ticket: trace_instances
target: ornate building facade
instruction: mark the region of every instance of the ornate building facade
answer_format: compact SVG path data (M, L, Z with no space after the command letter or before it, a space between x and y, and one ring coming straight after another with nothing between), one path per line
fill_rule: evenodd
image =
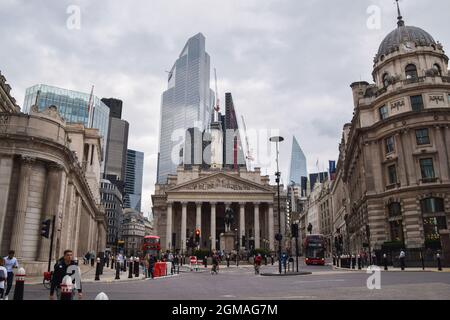
M12 97L10 93L11 89L10 85L6 83L6 79L2 74L0 70L0 112L5 113L3 112L10 113L15 113L20 112L20 107L16 104L16 100Z
M214 169L204 169L198 166L187 168L179 166L176 175L169 175L168 184L156 184L155 193L152 197L155 220L155 233L161 237L162 248L168 250L180 249L185 251L187 247L187 239L194 234L195 229L200 229L200 249L222 250L220 240L221 236L225 231L225 210L230 207L234 212L234 220L230 228L235 235L236 243L241 251L262 248L275 252L275 235L278 231L278 220L276 187L269 185L269 176L262 176L259 167L252 171L248 171L244 168L234 170L222 168ZM286 235L285 220L285 215L281 214L282 236ZM286 195L282 193L281 207L282 214L286 209Z
M441 44L425 31L419 28L405 25L399 9L397 28L384 39L374 60L373 83L357 82L351 85L354 98L354 114L351 124L345 125L337 171L337 179L332 189L335 235L346 234L346 250L355 253L365 247L383 251L390 247L405 248L409 250L430 249L436 250L441 247L442 237L447 240L450 217L450 80L448 73L448 59Z
M1 122L0 128L0 251L4 254L10 249L15 250L17 257L26 270L28 275L40 275L46 270L50 247L50 240L41 236L41 222L56 217L55 223L54 246L52 258L54 260L62 256L64 250L69 248L73 250L75 256L82 256L88 251L100 252L105 249L106 231L104 209L100 206L99 187L101 155L101 144L98 130L85 128L81 125L66 123L58 113L56 107L51 106L40 113L36 108L32 108L30 115L21 113L0 113Z

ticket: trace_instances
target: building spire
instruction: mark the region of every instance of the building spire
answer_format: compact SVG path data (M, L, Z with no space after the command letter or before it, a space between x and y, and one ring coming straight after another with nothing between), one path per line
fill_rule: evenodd
M405 23L401 14L399 3L399 0L396 0L397 4L398 17L398 21L397 23L398 27L401 27L405 25Z

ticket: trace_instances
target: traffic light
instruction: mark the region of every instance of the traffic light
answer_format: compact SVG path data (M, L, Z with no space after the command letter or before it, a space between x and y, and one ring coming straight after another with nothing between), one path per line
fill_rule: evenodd
M49 238L50 231L51 219L49 219L42 222L41 232L41 236L46 237L44 238Z
M200 231L201 230L197 229L195 231L195 242L198 243L200 242Z

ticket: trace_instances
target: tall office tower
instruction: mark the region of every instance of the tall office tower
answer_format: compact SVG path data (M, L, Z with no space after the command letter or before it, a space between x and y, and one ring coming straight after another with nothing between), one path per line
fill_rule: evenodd
M113 98L102 98L101 100L104 104L108 106L110 110L110 116L114 118L121 119L122 113L122 108L123 104L122 100L117 99Z
M26 89L25 98L23 109L23 113L30 113L32 105L37 104L39 111L43 111L46 108L52 105L56 106L61 116L69 123L81 123L86 127L99 129L102 139L102 144L103 158L101 171L104 172L104 167L106 155L108 130L109 124L109 109L99 98L88 93L84 93L60 88L41 84ZM89 116L88 107L90 101L92 108Z
M143 175L144 153L137 151L128 149L127 152L126 170L125 177L125 185L124 204L124 208L130 208L135 210L141 213L141 205L142 187Z
M242 144L240 137L238 123L235 109L231 93L225 93L225 115L221 116L222 122L222 126L224 133L224 166L230 168L234 168L235 164L238 167L246 167L246 163L243 151Z
M169 73L168 78L168 88L162 95L160 125L158 160L157 179L157 183L166 183L168 175L176 173L176 168L180 163L180 151L183 149L186 130L190 128L197 127L202 131L209 127L214 101L214 93L210 88L210 58L208 54L205 50L205 37L200 33L188 40L181 53ZM199 144L198 148L203 147Z
M121 119L122 109L122 101L117 99L109 98L111 99L101 99L110 109L109 127L105 164L105 170L104 174L105 178L111 181L119 190L123 195L124 191L125 172L128 143L129 123L126 121Z
M293 136L293 140L291 153L290 164L289 179L289 183L293 183L297 185L302 185L302 177L308 177L307 172L307 167L306 158L295 136Z

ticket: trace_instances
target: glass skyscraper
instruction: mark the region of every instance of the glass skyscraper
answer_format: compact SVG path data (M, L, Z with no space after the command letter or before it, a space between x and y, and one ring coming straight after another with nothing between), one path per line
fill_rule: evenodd
M205 37L200 33L189 39L168 75L168 88L162 95L157 176L157 183L166 183L168 175L176 173L176 168L180 163L180 159L183 159L183 152L186 130L190 128L197 128L201 131L207 129L211 119L214 102L214 93L210 88L210 58L208 54L205 50ZM202 148L201 144L195 147Z
M295 136L293 136L293 140L292 147L290 163L289 178L289 183L291 184L293 183L300 186L302 185L302 177L308 177L307 172L307 167L306 158Z
M69 123L80 123L88 127L99 129L102 140L103 159L105 159L107 138L108 134L109 118L109 109L98 97L94 96L91 103L93 108L92 113L92 126L89 126L89 121L88 106L90 99L90 93L84 93L41 84L26 89L25 98L23 109L23 113L30 113L32 106L37 102L39 112L52 105L56 106L61 116ZM102 166L102 171L104 171L104 160Z
M143 173L144 157L144 153L137 151L128 149L127 152L126 168L125 177L125 185L124 204L124 208L130 208L135 210L141 213L141 203L142 191Z

